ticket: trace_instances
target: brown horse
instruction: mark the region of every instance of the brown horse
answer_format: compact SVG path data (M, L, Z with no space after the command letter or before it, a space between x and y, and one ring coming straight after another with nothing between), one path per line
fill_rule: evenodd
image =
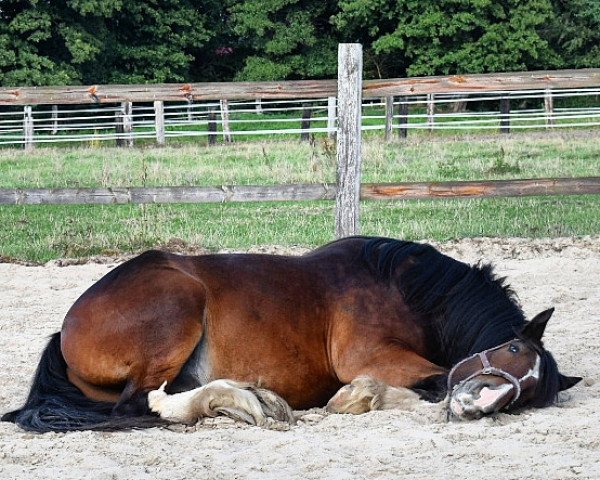
M559 391L572 387L581 378L561 376L550 353L544 349L541 339L552 309L527 322L509 287L493 275L491 266L471 266L447 257L428 245L382 238L353 237L333 242L301 257L246 254L182 256L151 250L115 268L81 295L68 312L61 331L52 337L44 353L24 407L1 417L34 431L129 428L155 425L164 421L191 422L203 415L224 414L262 425L267 417L292 420L289 406L300 409L327 405L332 412L360 412L393 406L392 393L402 392L436 402L450 395L449 410L453 416L469 419L503 410L548 406L554 402Z

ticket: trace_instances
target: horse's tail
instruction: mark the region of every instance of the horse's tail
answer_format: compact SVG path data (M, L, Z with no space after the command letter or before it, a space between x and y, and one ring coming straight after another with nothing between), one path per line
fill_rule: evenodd
M97 401L88 398L67 379L67 366L60 348L60 333L55 333L51 338L43 353L34 378L28 398L22 408L5 414L1 417L1 421L12 422L27 430L40 432L57 431L90 430L116 430L136 428L143 428L165 424L159 417L148 415L134 417L118 416L113 415L114 403Z

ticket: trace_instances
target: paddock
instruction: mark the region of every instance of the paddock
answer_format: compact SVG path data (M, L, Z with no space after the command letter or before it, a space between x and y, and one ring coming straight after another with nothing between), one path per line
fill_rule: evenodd
M557 308L545 335L546 347L554 353L563 373L585 377L575 389L563 393L557 406L515 415L502 414L469 423L447 422L439 408L421 404L410 411L373 412L360 416L328 415L321 409L295 413L300 417L297 426L266 429L247 426L222 418L206 420L194 426L112 433L89 432L30 434L9 423L0 423L0 478L121 479L258 478L265 479L430 478L472 477L561 479L572 478L600 478L600 325L600 237L576 239L466 239L436 245L444 252L467 262L493 261L499 274L508 277L529 317L551 305ZM39 267L0 263L1 284L0 343L1 374L0 408L3 412L22 405L30 380L47 337L59 329L66 310L83 291L123 259L105 258L79 265L66 261L55 261ZM268 248L269 252L302 253L301 249Z

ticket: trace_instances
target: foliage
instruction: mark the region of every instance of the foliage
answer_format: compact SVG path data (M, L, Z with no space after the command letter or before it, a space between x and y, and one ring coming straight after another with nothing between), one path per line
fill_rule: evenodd
M243 68L237 75L237 79L250 80L276 80L284 78L311 78L326 77L335 74L337 67L337 39L329 23L329 17L335 12L336 2L319 0L229 0L229 9L233 31L240 37L244 39L248 49L248 54Z
M556 13L545 33L549 40L562 54L565 66L571 68L600 67L600 2L596 0L554 0Z
M405 73L409 76L460 73L475 73L522 70L554 66L559 63L558 58L540 34L541 27L551 18L552 12L549 0L507 0L500 2L489 0L443 0L436 2L423 2L416 0L400 0L396 2L377 0L341 0L341 12L334 18L338 27L360 36L363 42L371 45L373 54L403 56Z
M193 1L184 0L129 1L97 0L61 0L50 2L35 0L7 0L0 3L0 83L11 86L28 85L91 83L131 83L181 81L187 80L195 51L201 48L214 34L208 27L212 21L210 14L219 12L208 8L197 10ZM206 7L210 7L210 2L205 2Z

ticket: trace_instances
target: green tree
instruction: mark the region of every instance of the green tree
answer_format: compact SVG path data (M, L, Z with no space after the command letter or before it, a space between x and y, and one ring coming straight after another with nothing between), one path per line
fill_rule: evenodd
M392 74L408 76L460 73L473 73L511 71L557 66L561 61L540 33L543 27L552 17L553 13L549 0L440 0L436 2L425 2L418 0L398 0L394 3L383 0L340 0L340 12L333 18L337 28L350 36L360 38L370 56L384 60L394 58L396 63L391 66Z
M68 84L77 79L78 75L77 71L69 62L64 60L64 49L56 45L56 39L57 31L49 5L35 1L5 0L0 3L0 84L8 86L57 84Z
M237 35L239 43L246 53L243 69L235 77L241 80L272 80L306 78L322 78L335 75L337 68L337 46L338 40L334 35L329 20L336 10L336 2L325 0L229 0L227 12L231 15L230 20L232 30Z
M213 25L221 12L217 0L204 2L204 9L198 9L195 2L188 0L125 1L121 0L62 0L54 1L28 0L3 0L0 5L0 82L4 85L37 85L83 83L133 83L179 81L189 80L191 66L197 52L214 36Z
M214 34L211 25L213 11L196 8L196 2L184 0L156 0L154 1L133 1L123 2L122 8L108 21L103 22L102 34L105 54L110 55L108 81L112 83L128 83L189 81L189 70L194 58L195 52L202 47Z
M545 34L549 41L561 55L565 67L570 68L600 67L600 2L596 0L553 0L556 15L546 29Z

